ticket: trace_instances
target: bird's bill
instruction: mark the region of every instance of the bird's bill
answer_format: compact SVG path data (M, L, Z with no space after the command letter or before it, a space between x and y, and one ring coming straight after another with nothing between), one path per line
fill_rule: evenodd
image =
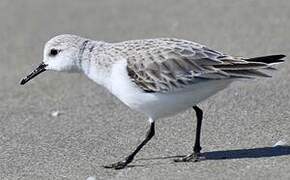
M45 68L47 65L42 62L36 69L27 76L21 80L20 84L23 85L38 75L43 72L47 70Z

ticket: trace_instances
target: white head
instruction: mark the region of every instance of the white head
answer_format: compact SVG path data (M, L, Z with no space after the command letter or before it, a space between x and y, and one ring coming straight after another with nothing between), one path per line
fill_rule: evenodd
M44 49L43 60L41 64L31 73L25 78L21 81L21 84L24 84L39 74L47 70L51 70L69 72L76 72L80 71L80 66L81 56L79 56L83 53L85 44L89 41L88 40L81 37L75 35L65 34L66 35L62 35L56 36L49 40L45 45Z
M79 70L79 63L80 59L79 55L83 45L86 40L86 39L82 38L78 36L74 35L64 34L66 35L61 35L54 37L51 39L45 44L43 58L43 62L47 65L46 69L49 70L63 71L70 72L74 72Z

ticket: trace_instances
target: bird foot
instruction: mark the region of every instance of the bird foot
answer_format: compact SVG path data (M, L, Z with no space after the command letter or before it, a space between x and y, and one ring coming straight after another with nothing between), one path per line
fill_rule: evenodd
M108 165L102 166L105 168L109 168L118 170L121 169L125 168L129 163L130 162L125 161L122 161Z
M206 158L199 153L193 153L188 155L187 155L181 158L175 159L174 158L174 162L198 162L205 159Z

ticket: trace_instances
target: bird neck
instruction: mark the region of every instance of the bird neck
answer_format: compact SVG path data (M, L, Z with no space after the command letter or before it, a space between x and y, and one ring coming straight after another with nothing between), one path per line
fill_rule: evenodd
M88 77L97 83L109 89L110 89L111 66L104 62L110 62L106 60L108 59L108 57L104 52L104 47L107 43L99 41L91 41L89 40L86 44L84 41L84 49L82 53L82 49L80 49L80 53L83 54L79 56L81 61L79 67L81 71L82 72Z

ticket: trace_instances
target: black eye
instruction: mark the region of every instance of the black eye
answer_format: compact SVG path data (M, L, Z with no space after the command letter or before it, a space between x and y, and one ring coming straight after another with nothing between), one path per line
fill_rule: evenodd
M51 49L49 53L49 56L56 56L59 52L59 50L55 49Z

